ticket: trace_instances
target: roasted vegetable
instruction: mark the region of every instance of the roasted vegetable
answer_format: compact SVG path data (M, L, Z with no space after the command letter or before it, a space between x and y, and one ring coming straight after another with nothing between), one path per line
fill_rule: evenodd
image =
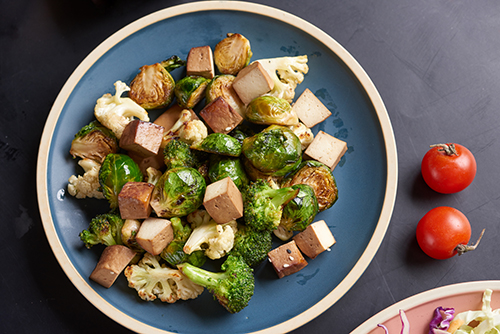
M99 181L99 172L101 165L94 160L90 159L82 159L77 162L84 170L84 175L72 175L68 180L69 183L67 188L70 195L80 199L87 198L85 197L103 199L104 195L100 189L101 187Z
M225 309L231 313L237 313L246 307L254 293L255 281L252 268L240 257L233 256L229 256L221 267L222 271L216 273L205 270L186 263L178 265L179 270L193 282L206 288L219 302Z
M236 139L242 144L244 139L252 136L255 135L255 131L251 128L249 126L240 124L229 133L229 135Z
M136 289L140 298L147 301L153 301L159 298L162 302L173 303L180 300L196 299L204 290L204 288L190 280L177 269L168 268L166 265L160 263L160 257L151 255L150 253L145 253L144 256L137 265L131 265L125 268L124 274L127 278L129 287Z
M90 221L88 229L84 230L79 234L80 238L84 243L86 247L90 249L93 246L97 244L103 244L107 246L119 244L122 244L121 231L124 221L119 215L112 213L98 215Z
M94 121L80 129L72 141L71 146L70 153L74 158L78 157L84 159L90 159L94 160L100 164L102 163L107 155L111 153L116 153L118 150L118 142L114 133L94 119Z
M205 90L208 85L210 80L204 77L200 76L188 76L181 79L176 83L174 92L177 99L177 103L182 107L192 109L196 105L203 99L205 94Z
M251 48L249 40L240 34L234 33L228 33L226 37L217 44L214 50L214 61L219 71L224 74L230 74L235 75L242 69L249 64L252 54Z
M292 108L290 104L284 99L269 95L263 95L252 100L248 105L245 112L245 119L253 123L266 125L270 125L274 124L287 126L296 125L299 123L298 116Z
M302 157L301 144L299 138L289 128L282 126L272 125L251 137L244 139L242 147L242 153L252 166L265 175L284 176L297 168L301 161Z
M244 225L238 225L238 230L235 236L234 245L232 249L228 254L231 255L241 256L249 266L254 267L256 266L266 259L267 255L272 250L272 236L271 232L266 230L262 231L258 231Z
M268 182L262 179L257 180L257 181L250 183L243 193L244 213L244 220L246 225L257 231L274 231L280 224L284 205L294 198L298 194L299 190L290 187L278 189L272 188Z
M136 240L136 236L140 228L141 224L140 220L132 219L126 219L124 222L120 232L121 238L123 244L136 252L144 252L144 249L138 244Z
M105 159L99 171L99 180L104 196L109 202L111 208L118 208L118 195L126 182L141 182L143 179L143 175L138 165L128 156L124 154L117 154L109 154Z
M171 139L166 145L164 149L164 160L167 170L172 168L179 167L186 167L197 168L198 162L197 158L190 148L188 144L178 139Z
M338 190L336 181L329 167L317 161L312 160L308 160L302 162L296 172L286 178L282 183L282 187L289 187L298 184L306 184L312 187L318 202L319 207L319 211L323 211L331 207L338 200Z
M282 217L280 223L280 232L275 233L281 240L288 240L293 233L287 233L285 232L304 231L308 225L312 223L316 215L319 211L318 203L313 189L309 185L303 184L297 184L290 187L294 189L299 189L298 194L289 202L284 207ZM282 237L286 235L289 237Z
M241 154L241 150L242 146L239 141L232 137L228 135L221 133L211 133L203 140L193 144L191 147L193 149L205 152L228 156L237 157Z
M129 97L145 109L154 109L166 107L172 102L174 96L175 82L173 78L169 72L174 69L185 65L185 61L176 56L172 56L172 57L162 62L151 65L145 65L140 68L140 71L132 81L130 87Z
M221 97L236 111L243 117L245 113L245 106L235 91L232 86L235 76L231 75L218 75L213 78L210 82L206 89L205 97L206 99L206 105L213 101L219 97Z
M167 170L162 176L154 188L150 204L157 215L164 218L179 217L185 216L194 211L202 204L206 187L206 182L202 175L195 169L187 167L178 167Z
M240 190L240 191L249 183L249 179L246 173L243 165L240 159L233 157L224 156L218 155L212 155L210 158L210 162L208 171L208 175L211 182L215 182L223 179L229 176L235 184Z

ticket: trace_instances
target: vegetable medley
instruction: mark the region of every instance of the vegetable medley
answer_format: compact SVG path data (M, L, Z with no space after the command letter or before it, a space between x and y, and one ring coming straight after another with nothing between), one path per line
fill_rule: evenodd
M197 298L206 288L226 310L234 314L246 307L254 293L254 267L271 264L280 278L297 272L307 265L306 257L313 259L336 242L324 221L315 221L316 214L331 207L338 199L338 189L332 171L346 150L346 143L321 131L315 137L310 129L330 116L328 109L307 89L296 99L295 90L308 73L307 56L283 57L252 61L250 41L240 34L228 34L213 49L209 46L192 47L185 61L176 55L155 64L142 66L129 85L119 80L115 84L115 95L107 93L96 101L93 121L78 132L72 142L70 153L84 170L83 174L69 177L68 192L78 199L91 197L109 201L109 210L93 218L79 236L85 247L105 247L90 278L108 289L122 272L142 300L151 301L158 299L168 303ZM208 260L222 260L219 272L208 271L205 266ZM171 71L186 71L180 80L174 81ZM160 110L161 114L153 120L151 110ZM273 249L273 240L279 241L281 245Z

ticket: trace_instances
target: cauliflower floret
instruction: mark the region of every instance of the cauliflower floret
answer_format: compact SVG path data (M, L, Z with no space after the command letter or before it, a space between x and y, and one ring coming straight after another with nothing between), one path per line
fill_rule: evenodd
M131 89L122 81L118 81L114 83L116 91L115 95L105 94L97 100L94 112L95 116L100 123L109 129L113 131L117 138L120 139L123 131L128 123L132 121L136 117L144 121L149 121L149 117L147 111L131 99L127 97L121 97L122 93Z
M301 143L301 147L302 151L306 150L307 148L313 140L314 136L310 128L300 122L296 125L289 126L289 127L299 139Z
M217 224L205 210L197 210L187 216L187 220L191 225L193 230L185 244L183 249L186 254L190 254L195 251L199 250L203 250L206 256L213 260L221 258L227 254L233 247L235 234L237 231L237 222L234 220L224 224Z
M200 141L204 139L208 136L208 130L205 124L200 120L193 117L193 113L187 109L183 109L176 123L167 131L165 131L163 139L163 145L165 145L170 139L174 138L178 138L183 141L191 145L196 142Z
M177 269L173 269L159 263L160 257L151 255L150 253L146 253L137 265L131 265L126 268L124 273L128 281L129 287L136 289L140 298L147 301L153 301L158 298L163 302L173 303L180 299L185 300L197 298L205 288L192 282Z
M274 88L267 94L282 98L290 102L292 102L295 95L295 87L302 82L304 78L304 74L308 73L308 64L307 66L308 58L306 54L302 56L290 57L282 57L267 59L255 60L263 66L273 80L274 84Z
M180 129L179 134L181 140L191 145L204 139L208 136L208 130L204 123L200 120L193 120L186 123L185 126Z
M73 196L80 199L88 197L91 197L100 199L104 199L103 193L99 190L100 186L99 181L99 172L101 165L97 162L91 159L81 159L78 163L84 170L83 176L79 175L78 176L72 175L69 179L68 189L68 193Z

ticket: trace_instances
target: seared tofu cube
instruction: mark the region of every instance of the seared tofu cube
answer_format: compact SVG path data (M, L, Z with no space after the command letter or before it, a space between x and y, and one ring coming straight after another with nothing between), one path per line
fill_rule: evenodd
M124 130L120 139L119 146L128 151L132 151L142 156L146 157L153 156L158 154L163 137L164 129L163 127L153 123L140 120L134 120L127 125Z
M152 209L149 204L154 187L154 185L146 182L127 182L122 188L118 196L118 201L120 213L122 219L145 219L150 216Z
M299 250L294 240L291 241L276 248L269 252L268 255L269 260L272 264L279 278L293 274L301 270L308 264L302 254Z
M308 157L312 159L323 163L329 167L333 170L347 150L347 143L328 134L320 130L313 140L304 153Z
M111 287L119 275L130 262L135 257L136 253L126 246L120 245L112 245L105 248L100 257L99 261L89 278L94 281L107 288Z
M313 259L321 253L329 248L336 243L335 239L327 225L324 220L320 220L310 225L303 231L293 237L293 239L296 243L301 252L310 258Z
M321 123L323 121L331 115L330 111L307 87L304 91L292 106L293 110L295 111L301 122L308 127L311 128L317 124Z
M136 241L142 248L148 252L153 255L159 255L164 248L173 240L173 229L171 223L168 219L150 217L143 221L139 230L136 237Z
M222 133L227 134L243 121L243 119L238 112L233 109L225 100L223 97L219 97L204 107L200 112L201 117L214 132Z
M187 76L201 76L206 78L211 79L215 76L215 71L213 58L213 54L210 46L201 46L197 47L191 48L187 58L186 68Z
M233 88L238 95L242 102L246 105L250 103L255 98L271 91L274 87L274 82L263 66L258 62L254 62L241 70L233 82Z
M243 204L242 195L239 190L230 177L226 177L207 186L203 204L209 215L219 224L224 224L242 217L243 215Z
M144 156L138 154L131 151L126 153L137 163L141 171L146 178L147 176L147 168L152 167L158 170L162 170L165 166L164 161L164 156L163 151L161 148L160 151L156 155L148 157L142 157Z

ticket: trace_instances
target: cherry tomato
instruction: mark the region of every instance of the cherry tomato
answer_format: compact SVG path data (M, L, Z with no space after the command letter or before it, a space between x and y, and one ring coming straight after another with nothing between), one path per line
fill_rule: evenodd
M424 155L421 165L422 176L430 188L440 193L449 194L458 192L463 190L471 184L475 177L477 168L476 161L472 153L465 147L459 144L444 144L432 145L430 150Z
M451 207L441 206L433 209L423 216L417 225L416 234L417 241L421 249L429 256L436 259L445 259L450 258L457 254L460 255L476 248L480 241L485 230L483 230L476 244L472 246L467 245L471 236L471 226L466 216L458 210Z

